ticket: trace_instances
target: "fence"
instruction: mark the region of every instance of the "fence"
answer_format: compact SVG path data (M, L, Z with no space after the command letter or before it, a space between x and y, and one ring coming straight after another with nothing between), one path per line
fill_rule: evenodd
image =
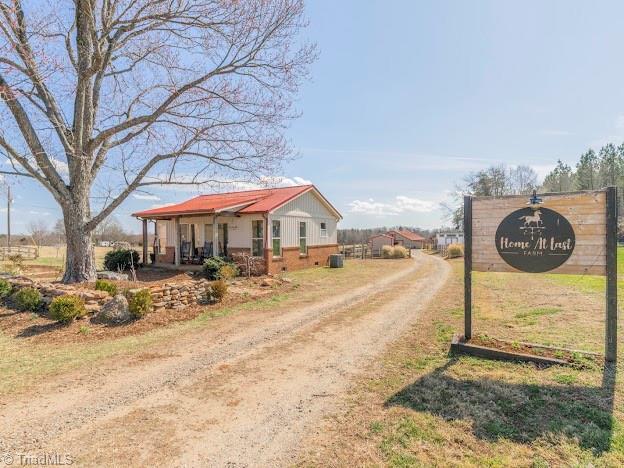
M350 245L339 245L339 253L343 254L345 258L362 259L367 259L382 258L382 248L374 249L373 250L369 244L354 244ZM411 250L407 248L409 257L411 258Z
M8 256L19 255L26 259L36 259L38 256L38 248L34 246L13 246L9 247L5 246L0 248L0 260L5 260Z

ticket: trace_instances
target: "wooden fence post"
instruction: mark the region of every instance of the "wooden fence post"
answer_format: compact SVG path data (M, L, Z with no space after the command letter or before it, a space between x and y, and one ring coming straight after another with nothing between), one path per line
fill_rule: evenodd
M606 273L607 277L606 292L606 313L605 336L605 359L609 362L615 362L617 358L617 248L617 187L607 187L606 192Z
M472 196L464 196L464 216L463 221L465 249L464 250L464 335L465 339L470 340L472 333L472 296L471 292L472 254Z

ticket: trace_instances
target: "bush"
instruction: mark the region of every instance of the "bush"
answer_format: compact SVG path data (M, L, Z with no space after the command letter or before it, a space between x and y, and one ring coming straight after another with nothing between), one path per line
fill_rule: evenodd
M151 311L152 307L152 300L150 292L148 289L143 289L133 294L129 294L128 301L128 305L130 314L136 319L141 318L146 314Z
M55 320L62 323L68 323L76 318L85 316L87 313L84 302L80 297L73 295L62 295L54 298L51 302L49 308L50 317Z
M382 248L382 257L385 258L392 258L393 252L393 247L389 245L384 245Z
M400 245L394 246L394 247L392 255L392 258L408 258L409 254L408 250L404 247Z
M406 258L410 255L408 251L405 247L398 245L394 246L384 245L382 248L382 257L388 259L395 259Z
M36 289L30 287L26 287L19 290L13 294L12 299L15 305L19 310L26 311L33 311L37 310L40 305L42 301L42 297L40 292Z
M237 266L233 263L227 263L219 269L218 275L218 279L227 280L233 279L239 275L239 270Z
M4 298L10 295L12 291L12 285L7 281L3 279L0 279L0 298Z
M126 249L124 250L115 250L107 252L104 259L104 265L107 270L112 271L122 271L129 268L132 264L136 270L139 264L139 254L136 250L130 249Z
M220 302L226 296L228 287L227 283L224 280L220 279L211 284L211 290L210 292L212 297L216 300Z
M464 252L463 251L463 246L460 244L451 244L448 246L447 253L447 258L454 258L463 257Z
M236 264L222 257L210 257L204 261L202 270L203 274L207 279L212 280L233 278L240 273Z
M115 296L117 293L117 285L112 282L108 280L102 279L97 279L95 285L95 289L100 291L104 291L108 292L111 296Z

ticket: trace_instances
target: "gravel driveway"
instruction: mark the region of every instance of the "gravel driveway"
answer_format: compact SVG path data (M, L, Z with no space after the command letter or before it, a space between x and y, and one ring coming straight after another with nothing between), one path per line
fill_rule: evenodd
M124 362L109 361L88 372L75 372L42 384L37 392L21 399L0 402L0 451L13 454L69 454L79 465L124 466L144 464L174 466L275 466L291 464L295 459L300 439L316 428L321 418L336 409L353 376L425 311L429 301L445 283L450 271L449 266L437 257L416 254L412 268L382 278L336 297L294 310L280 310L267 314L235 314L215 326L175 339L157 352L143 353Z

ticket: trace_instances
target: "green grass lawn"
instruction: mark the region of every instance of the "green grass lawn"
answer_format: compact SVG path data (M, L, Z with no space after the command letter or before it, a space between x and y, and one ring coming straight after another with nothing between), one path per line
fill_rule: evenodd
M547 276L554 281L560 284L581 288L588 292L604 291L606 283L605 277L601 276L583 275L573 275L553 274ZM617 251L618 293L618 298L624 299L624 247L620 246Z

